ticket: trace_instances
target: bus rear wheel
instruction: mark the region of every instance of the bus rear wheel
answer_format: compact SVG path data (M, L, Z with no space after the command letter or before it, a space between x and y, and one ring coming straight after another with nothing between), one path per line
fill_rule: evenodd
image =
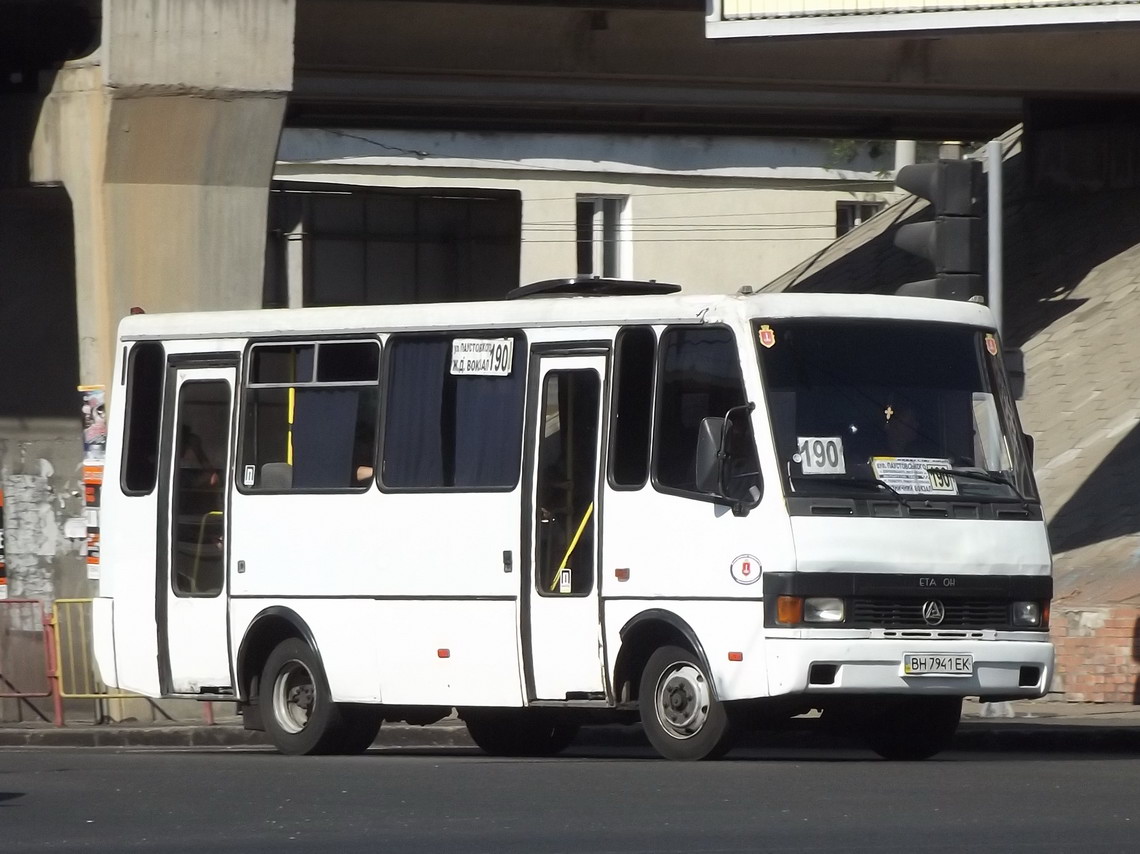
M959 697L934 696L898 698L881 709L867 725L866 743L871 750L887 760L913 761L927 759L948 748L952 742L960 721L962 701Z
M568 747L578 732L578 724L558 720L555 716L536 709L506 709L474 708L461 710L460 714L471 738L480 749L491 756L553 756Z
M721 757L732 745L732 733L729 719L723 704L715 697L709 676L699 658L690 650L675 646L665 646L655 651L650 657L642 673L639 692L639 706L643 728L652 746L663 757L675 760L701 760Z
M290 638L281 642L268 657L261 676L259 701L266 730L278 751L291 755L309 755L363 752L376 738L382 719L381 707L341 706L333 702L324 671L318 656L306 642L296 638Z

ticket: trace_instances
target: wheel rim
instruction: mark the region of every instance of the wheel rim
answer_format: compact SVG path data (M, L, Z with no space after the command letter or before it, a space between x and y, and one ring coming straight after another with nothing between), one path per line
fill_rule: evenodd
M315 703L316 691L315 681L311 672L305 664L297 660L291 660L283 665L276 676L273 693L273 709L274 717L283 730L289 733L298 733L306 727L312 715Z
M688 662L678 662L665 669L658 681L655 694L657 717L662 729L673 738L686 739L697 735L708 720L711 698L707 680L699 668Z

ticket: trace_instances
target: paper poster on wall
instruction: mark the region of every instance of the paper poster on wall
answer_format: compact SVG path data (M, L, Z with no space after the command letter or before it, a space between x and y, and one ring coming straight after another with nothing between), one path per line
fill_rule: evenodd
M104 387L100 385L79 386L82 397L84 454L83 473L86 528L85 560L88 580L97 580L100 576L100 506L107 433L105 413L105 398Z
M83 397L82 403L83 425L84 457L86 463L102 463L105 458L107 432L105 412L105 393L103 385L87 385L77 387Z
M8 590L6 569L5 550L4 501L4 494L2 489L0 489L0 599L4 599L8 598Z
M86 557L87 579L96 581L100 576L100 519L101 483L85 483L84 489L86 524Z

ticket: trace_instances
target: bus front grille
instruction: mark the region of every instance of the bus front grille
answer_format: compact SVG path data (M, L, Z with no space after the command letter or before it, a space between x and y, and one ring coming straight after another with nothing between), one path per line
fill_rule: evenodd
M945 612L941 621L933 623L923 618L923 607L926 599L860 598L851 599L847 626L864 628L926 628L955 629L989 629L1002 630L1012 628L1010 603L1003 600L973 598L940 600Z

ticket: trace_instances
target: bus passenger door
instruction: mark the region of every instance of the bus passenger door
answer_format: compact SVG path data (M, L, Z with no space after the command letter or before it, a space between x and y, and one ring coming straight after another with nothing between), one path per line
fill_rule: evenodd
M528 557L529 572L524 573L524 635L526 646L528 694L532 700L603 700L605 688L599 622L598 556L600 549L598 501L603 391L607 359L605 354L589 355L536 355L532 361L528 438L530 521Z
M236 367L173 367L167 400L173 400L173 423L168 422L165 447L172 449L163 481L160 507L165 507L166 560L160 570L157 614L160 636L160 674L164 692L180 694L227 693L232 688L227 623L227 531L229 455Z

